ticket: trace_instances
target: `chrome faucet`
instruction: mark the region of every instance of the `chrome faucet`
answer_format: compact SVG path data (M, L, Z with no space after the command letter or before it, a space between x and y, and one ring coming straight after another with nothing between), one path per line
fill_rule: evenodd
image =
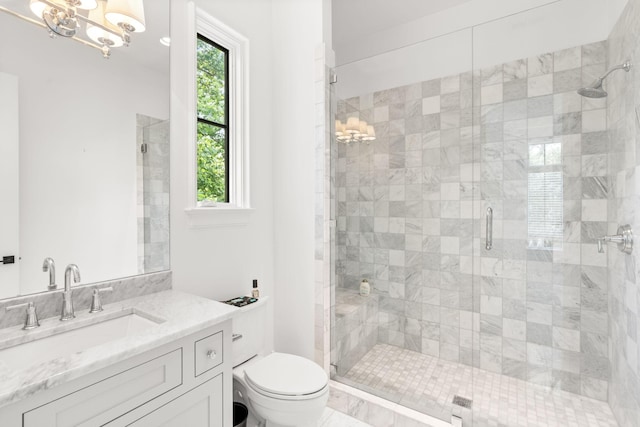
M74 283L78 283L81 281L79 268L75 264L71 264L66 267L65 272L65 286L63 294L63 300L62 311L61 315L60 320L63 321L69 320L75 318L75 315L73 306L71 284L71 278L72 274Z
M48 257L44 259L42 267L43 272L49 272L49 281L48 290L53 290L57 289L57 285L55 282L55 263L53 259L49 257Z

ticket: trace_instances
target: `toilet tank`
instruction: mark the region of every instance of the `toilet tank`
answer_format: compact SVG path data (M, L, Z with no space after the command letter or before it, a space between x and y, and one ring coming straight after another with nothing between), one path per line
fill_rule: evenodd
M255 356L264 352L265 346L265 339L267 319L267 297L263 297L254 303L237 309L232 318L232 331L233 335L232 348L232 356L233 368Z

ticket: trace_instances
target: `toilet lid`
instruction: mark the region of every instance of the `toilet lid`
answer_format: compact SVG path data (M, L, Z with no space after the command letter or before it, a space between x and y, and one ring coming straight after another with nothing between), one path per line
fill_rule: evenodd
M328 383L327 375L321 367L309 360L299 356L282 353L272 353L245 369L245 377L251 384L260 389L270 393L293 396L311 394L322 390Z

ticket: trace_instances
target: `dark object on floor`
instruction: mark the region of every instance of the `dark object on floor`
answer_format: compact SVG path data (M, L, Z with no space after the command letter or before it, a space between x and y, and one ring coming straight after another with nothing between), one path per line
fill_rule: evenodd
M234 402L233 407L233 427L246 427L246 424L248 416L248 411L247 407L243 404L238 402Z

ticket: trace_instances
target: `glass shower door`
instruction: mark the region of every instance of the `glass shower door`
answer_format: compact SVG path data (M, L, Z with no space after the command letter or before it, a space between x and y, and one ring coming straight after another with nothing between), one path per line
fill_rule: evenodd
M462 416L465 425L563 425L634 426L638 376L637 255L619 252L613 244L598 252L598 238L616 233L619 225L635 223L636 124L634 74L619 69L605 79L606 98L582 97L577 91L637 54L633 37L640 10L631 2L617 24L614 11L582 6L576 14L577 2L562 0L442 37L338 67L334 116L338 120L332 154L336 230L333 260L331 358L334 379L447 422ZM371 293L361 296L360 285L366 278ZM366 141L371 125L376 139Z
M607 254L598 252L597 239L612 231L613 226L607 223L613 183L607 167L611 157L607 118L607 98L586 98L576 92L607 71L608 41L596 38L592 20L571 12L569 2L557 2L474 27L474 135L476 180L479 189L474 212L477 223L474 258L474 334L475 362L473 415L475 424L534 425L587 425L596 419L593 425L617 425L606 401L610 384L608 288Z
M334 379L428 415L448 421L461 411L459 405L472 400L473 328L473 219L474 159L472 123L472 98L471 29L461 31L337 68L335 115L337 136L334 140L336 235L331 338ZM363 279L368 281L370 293L364 297L360 290ZM366 139L375 133L375 140Z

